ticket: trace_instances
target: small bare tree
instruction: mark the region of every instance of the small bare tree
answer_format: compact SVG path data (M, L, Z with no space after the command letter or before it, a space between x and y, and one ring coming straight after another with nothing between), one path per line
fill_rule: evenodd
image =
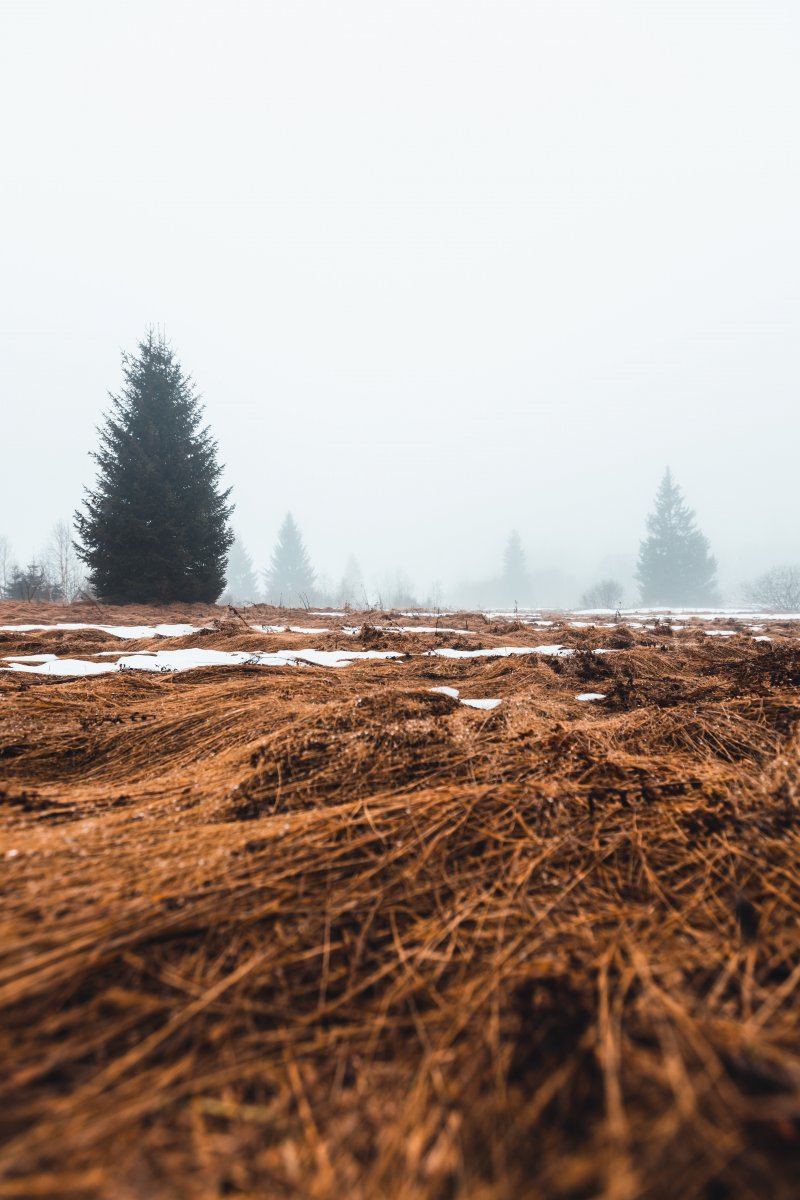
M53 526L48 552L48 573L54 585L54 590L65 605L77 598L85 584L85 576L74 549L72 538L72 530L67 522L60 520Z
M15 566L11 552L10 544L5 536L0 535L0 598L5 596L11 582Z
M600 581L584 593L581 598L581 607L588 609L596 608L617 609L622 606L624 587L615 579L607 578Z
M800 611L800 566L775 566L745 586L744 591L748 603L758 607L777 612Z

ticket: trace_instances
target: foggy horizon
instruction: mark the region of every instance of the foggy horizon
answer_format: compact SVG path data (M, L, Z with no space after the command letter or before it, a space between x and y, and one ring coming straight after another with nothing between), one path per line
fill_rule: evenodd
M617 575L636 600L631 574L662 473L669 465L716 557L724 600L736 603L741 583L776 564L798 562L795 460L799 432L800 154L795 128L800 104L800 10L788 3L603 4L258 5L145 3L8 4L0 14L0 87L7 119L0 194L3 234L1 374L5 432L0 529L20 561L40 553L56 520L69 519L94 477L96 430L121 384L121 361L152 324L163 331L200 392L236 507L232 522L259 569L266 567L283 515L294 513L317 571L336 583L354 554L372 591L401 570L419 597L457 598L459 584L498 574L507 537L518 529L531 571L562 575L574 598L603 575Z

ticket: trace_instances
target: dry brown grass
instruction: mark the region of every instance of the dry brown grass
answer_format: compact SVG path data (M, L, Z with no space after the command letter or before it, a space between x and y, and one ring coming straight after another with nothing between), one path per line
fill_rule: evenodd
M520 1197L794 1198L800 1176L800 861L798 759L799 630L775 623L772 643L663 631L505 630L465 617L468 645L569 643L585 651L569 659L442 660L416 655L457 635L377 635L413 657L334 670L223 668L172 676L129 674L83 680L0 674L1 929L0 1197L351 1197L355 1200L509 1200ZM171 644L264 649L295 644L343 645L343 635L260 635L232 618L214 631ZM103 633L0 635L0 654L103 650L120 646ZM120 623L209 619L208 609L95 611L89 605L65 618ZM426 689L445 683L505 702L491 713L471 710ZM64 611L5 606L0 621L64 620ZM573 696L589 689L608 694L605 704L580 705ZM597 658L589 651L617 638L619 654Z

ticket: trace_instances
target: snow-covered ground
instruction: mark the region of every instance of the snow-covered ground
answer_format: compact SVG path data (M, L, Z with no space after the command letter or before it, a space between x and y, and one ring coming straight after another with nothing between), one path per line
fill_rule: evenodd
M292 649L269 651L229 651L191 647L178 650L147 650L119 656L117 651L104 651L79 657L60 657L53 654L7 655L0 670L67 676L90 676L128 670L176 672L211 666L249 665L263 667L301 666L306 665L339 668L356 661L383 660L402 657L400 651ZM538 610L495 610L482 614L487 620L516 622L527 626L611 629L624 625L634 628L659 630L667 622L673 631L700 631L711 637L733 637L744 627L759 643L773 640L763 631L767 622L800 621L800 613L773 614L736 609L658 609L640 608L618 611L606 609L583 610L545 618ZM113 625L74 623L0 625L0 632L23 634L36 632L96 630L123 640L167 639L188 637L204 628L189 624ZM563 657L577 653L574 647L556 643L530 646L498 646L471 650L437 646L421 653L425 656L457 660L532 655ZM361 634L362 626L344 625L323 627L255 624L248 627L255 632L306 636L339 635L348 638ZM435 625L391 625L372 626L382 633L470 635L480 634L481 630ZM345 616L344 612L312 613L308 615L335 618ZM408 618L434 616L429 611L399 614ZM596 648L595 654L618 653L614 648ZM741 628L719 628L724 621ZM115 661L96 661L104 657Z
M267 652L228 651L200 648L185 648L179 650L141 651L119 656L115 662L97 662L99 658L113 657L116 652L103 651L85 658L63 658L50 654L5 656L3 670L49 675L97 675L129 670L179 672L201 667L244 665L262 667L277 667L311 665L338 669L357 661L383 660L407 657L399 651L368 651L301 649L289 649ZM422 652L419 657L440 657L452 659L498 658L529 655L569 656L577 652L572 648L555 644L523 647L504 646L472 650L436 649ZM598 649L595 653L616 653L614 650Z
M339 668L356 661L385 660L405 657L400 651L362 651L340 650L327 651L310 648L269 652L226 651L200 648L186 648L181 650L139 651L118 657L116 662L97 662L92 659L113 656L115 652L101 652L85 659L67 658L46 654L6 656L3 661L8 664L0 669L48 675L97 675L126 670L177 672L202 667L241 665L264 667L278 667L308 665ZM498 658L513 655L542 654L560 656L576 653L573 649L557 645L530 647L499 647L470 651L442 649L423 652L422 657L437 656L452 658Z
M0 626L0 632L22 633L57 630L67 631L88 630L98 630L122 639L137 640L157 637L182 637L198 632L201 627L185 624L170 624L127 626L104 625L87 623L57 623L53 624L17 624Z
M558 657L568 656L575 653L574 649L557 644L549 645L519 647L515 646L507 647L495 647L470 650L465 650L449 648L437 648L424 652L424 657L439 657L455 659L492 658L534 654L547 655Z
M325 651L313 649L285 650L269 653L255 653L195 648L170 651L142 652L120 656L116 662L100 662L41 655L8 657L5 661L10 665L0 669L48 675L89 676L129 670L164 672L178 672L204 667L247 665L263 667L276 667L312 665L334 668L344 667L355 661L379 660L403 657L398 651Z

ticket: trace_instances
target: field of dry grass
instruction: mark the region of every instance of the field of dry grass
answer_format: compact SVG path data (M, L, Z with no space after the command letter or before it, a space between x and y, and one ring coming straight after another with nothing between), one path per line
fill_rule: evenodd
M692 629L554 626L540 631L460 613L441 622L464 633L395 632L374 626L416 622L373 613L347 616L362 632L344 636L333 621L265 609L248 620L333 627L329 634L258 633L234 615L169 645L257 651L293 647L401 650L404 657L326 667L213 667L173 674L132 671L91 678L0 672L0 1197L216 1198L226 1196L424 1200L796 1198L800 1179L800 758L800 624L771 622L761 642L741 622L729 638ZM0 622L212 622L212 609L107 610L1 605ZM121 648L102 630L2 632L0 656L51 653L74 658ZM458 659L427 656L430 649L537 645L559 642L577 654ZM484 712L429 689L442 686L503 703ZM125 643L125 651L154 648L152 641Z

